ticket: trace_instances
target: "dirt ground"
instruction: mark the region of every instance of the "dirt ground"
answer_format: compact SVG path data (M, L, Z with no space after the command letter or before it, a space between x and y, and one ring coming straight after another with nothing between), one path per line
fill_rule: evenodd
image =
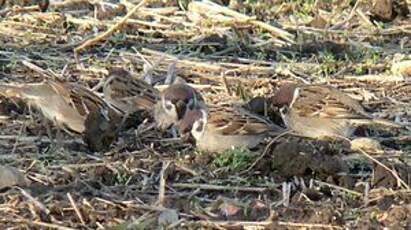
M389 130L362 126L355 135L368 138L365 142L331 141L314 140L288 135L269 140L256 151L236 149L220 153L201 153L192 146L153 128L151 119L137 122L129 129L123 131L106 152L91 152L79 136L64 135L62 148L56 148L56 143L48 137L41 114L22 103L0 96L0 165L16 168L8 172L24 176L16 178L0 171L0 227L4 229L411 229L411 129ZM47 12L39 12L37 2L0 0L0 83L40 82L48 78L58 78L84 85L99 93L109 67L120 66L139 77L144 76L161 89L170 66L175 65L178 75L194 85L210 104L245 101L255 96L271 95L281 84L293 82L306 84L321 83L336 87L358 100L375 116L392 120L410 126L411 110L411 55L411 15L406 1L339 1L333 0L285 1L227 0L196 2L187 0L173 1L93 1L83 0L51 1ZM58 132L52 127L52 137ZM377 146L369 145L370 138Z

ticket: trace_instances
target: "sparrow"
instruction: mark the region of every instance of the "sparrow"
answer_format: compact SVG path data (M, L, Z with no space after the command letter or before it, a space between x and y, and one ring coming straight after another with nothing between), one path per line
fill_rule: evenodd
M167 88L160 92L151 85L140 79L133 78L129 72L120 68L112 68L110 71L110 75L104 84L103 89L104 97L106 101L118 108L126 114L131 114L137 111L147 111L154 119L157 125L161 130L165 130L173 125L177 124L184 114L187 106L193 106L199 103L203 103L203 98L195 89L190 86L181 78L176 78Z
M263 118L236 105L221 105L207 108L201 107L189 108L183 118L178 127L183 136L187 139L189 134L194 139L196 146L199 150L211 152L219 152L238 147L255 148L262 140L270 135L278 134L282 132L282 128L268 121Z
M157 102L154 108L154 117L157 124L157 127L163 130L167 129L174 125L178 125L178 124L182 119L189 108L199 107L201 108L205 107L205 103L203 98L200 93L183 81L181 80L175 81L160 93L160 98Z
M85 122L85 129L83 135L83 140L87 145L92 152L100 152L108 149L113 141L116 140L118 133L118 122L113 122L112 120L108 120L104 115L104 114L98 111L91 111L87 116Z
M104 98L106 101L122 111L127 114L131 114L137 111L142 110L148 111L153 109L154 106L159 99L160 95L159 91L149 84L143 80L134 77L127 71L121 68L112 68L108 78L105 82L103 88Z
M29 105L38 109L44 116L46 118L51 121L60 128L71 135L84 133L85 129L85 121L88 115L92 112L98 112L104 115L107 120L113 119L118 119L123 113L114 107L109 106L103 99L85 87L74 83L70 83L57 80L45 80L44 82L38 83L32 83L15 85L7 84L0 85L0 94L6 97L21 99Z
M379 125L391 127L400 128L401 126L393 122L387 120L375 118L364 110L362 105L356 100L336 89L328 86L320 85L301 85L289 84L281 87L269 100L272 105L280 108L280 112L284 122L287 127L300 135L316 139L323 139L343 137L345 138L350 137L358 126L365 125Z

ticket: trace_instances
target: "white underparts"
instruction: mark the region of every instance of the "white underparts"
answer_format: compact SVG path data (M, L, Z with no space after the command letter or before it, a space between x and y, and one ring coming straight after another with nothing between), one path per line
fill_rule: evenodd
M205 110L201 109L202 117L198 120L196 120L193 124L193 126L191 132L193 136L196 140L199 140L201 138L205 131L207 123L207 113ZM201 131L198 131L199 130Z

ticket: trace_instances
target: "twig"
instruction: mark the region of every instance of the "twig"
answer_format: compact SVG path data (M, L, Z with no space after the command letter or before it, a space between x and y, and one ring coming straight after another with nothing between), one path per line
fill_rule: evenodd
M23 189L17 186L14 187L21 191L22 195L24 196L32 202L36 206L42 211L47 214L51 213L50 212L50 210L48 210L46 206L36 199Z
M368 182L365 183L364 193L364 197L363 199L366 207L368 205L370 200L369 201L369 196L370 186Z
M351 11L349 16L344 20L341 22L337 23L329 28L331 30L337 29L341 26L350 21L355 15L356 9L358 8L359 4L362 1L358 0L355 4Z
M295 43L294 39L294 35L293 35L286 31L273 26L255 19L246 15L239 13L226 7L221 6L215 3L208 0L204 0L203 2L193 2L190 4L198 4L200 8L213 10L233 17L242 20L247 21L255 26L259 27L270 32L275 36L279 37L289 42L290 43Z
M385 165L367 153L367 152L360 148L361 149L357 149L357 150L369 159L371 160L386 170L390 173L391 173L394 178L396 178L398 183L404 187L404 188L409 190L410 188L407 183L404 182L398 175L395 171L389 168Z
M375 26L368 18L361 9L356 9L356 12L365 23L366 24L370 27L372 28L376 28Z
M255 229L259 229L259 227L265 226L267 227L276 222L270 221L259 221L261 222L253 221L216 221L207 220L203 221L199 221L198 223L204 226L213 227L218 227L222 229L226 229L228 227L232 227L239 226L243 227L241 229L247 226L247 230L248 228L253 229L250 227L255 227Z
M198 189L207 190L227 190L232 191L251 192L257 192L261 193L265 192L269 190L269 188L261 187L250 187L230 186L213 185L209 184L197 184L179 183L175 183L171 185L173 186L171 187L182 188Z
M404 78L401 76L392 75L382 74L375 75L373 74L369 74L371 75L352 76L345 76L341 77L345 80L360 81L368 82L370 81L383 82L393 82L404 81Z
M259 229L262 227L268 227L276 223L279 225L284 226L294 227L309 228L317 228L321 229L325 228L332 229L345 229L341 227L333 225L321 224L302 223L290 222L286 222L280 221L276 222L270 221L262 221L258 222L250 221L210 221L206 220L208 221L199 221L200 224L206 226L214 225L225 228L239 226L243 227L247 226L248 228L255 227L255 229Z
M158 201L157 205L161 207L164 207L165 192L166 178L166 171L169 166L171 162L169 161L164 161L163 164L162 169L160 173L160 185L159 190Z
M74 53L78 54L81 51L99 42L99 41L104 39L112 34L124 24L127 20L129 18L135 13L136 13L139 8L146 4L146 0L143 0L131 10L119 21L105 32L101 33L93 38L86 41L85 42L74 49Z
M302 223L291 222L287 222L279 221L278 224L282 226L294 227L305 228L309 228L309 229L314 228L325 229L323 228L334 229L345 229L342 227L333 225L321 224Z
M76 230L73 228L71 228L55 224L49 223L38 221L31 221L25 220L23 221L27 223L28 224L30 224L44 227L53 229L64 230Z
M196 89L202 90L207 89L221 90L225 89L225 87L213 85L207 84L196 84L186 83L190 86ZM155 85L154 87L159 90L163 90L168 87L170 86L168 85Z
M83 218L81 213L80 212L80 211L75 203L75 202L70 193L67 193L67 196L70 202L78 217L80 221L83 225L87 225L86 224Z
M353 190L348 189L343 187L328 183L316 180L313 180L313 181L321 186L327 186L335 189L340 190L353 195L358 196L362 196L362 194Z
M73 164L55 165L51 165L46 168L50 169L54 169L53 170L65 168L78 169L91 168L95 167L108 166L110 165L115 166L121 164L118 162L97 162L95 163L91 163L77 164Z
M23 132L23 131L26 127L25 128L26 124L24 122L21 126L21 127L17 136L16 137L15 142L13 146L11 154L15 154L15 152L17 148L17 146L19 142L19 138L22 136Z
M193 176L195 176L196 177L201 175L195 171L194 170L183 165L179 163L174 162L176 163L173 164L179 169L192 175Z
M48 79L52 78L48 72L40 67L26 60L23 60L21 61L23 65L36 72L39 73L39 74L47 79Z

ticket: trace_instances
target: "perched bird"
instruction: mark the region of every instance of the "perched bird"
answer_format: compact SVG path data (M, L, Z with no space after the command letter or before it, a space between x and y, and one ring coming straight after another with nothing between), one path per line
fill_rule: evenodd
M127 114L131 114L139 110L152 110L154 106L159 99L160 95L159 91L151 85L147 83L143 80L135 78L127 71L121 68L113 68L110 70L110 74L103 87L104 98L108 103L112 104Z
M399 128L402 126L387 120L375 118L365 111L361 104L353 98L334 88L322 85L299 85L289 84L281 87L269 100L271 104L279 108L284 122L288 128L303 136L319 139L341 137L347 137L351 136L357 127L361 125L380 125Z
M47 80L41 83L34 83L15 85L0 85L0 94L7 97L15 98L19 98L25 102L30 106L37 108L47 119L51 121L59 128L72 135L77 134L84 134L86 129L85 124L87 117L90 113L99 113L108 121L114 123L119 120L122 115L120 111L108 105L104 100L94 93L86 88L77 84L73 83L64 82L56 80Z
M185 114L188 108L201 107L201 108L205 107L204 101L200 93L186 83L181 81L182 80L177 80L160 93L160 100L156 104L154 110L154 117L159 128L165 130L173 125L177 125L181 120Z
M195 139L196 147L201 150L213 152L219 152L236 147L241 147L254 148L265 138L271 134L280 134L283 130L281 127L269 122L263 118L248 111L238 106L226 105L228 106L219 106L206 108L202 107L189 108L179 125L180 132L185 136L190 135Z

